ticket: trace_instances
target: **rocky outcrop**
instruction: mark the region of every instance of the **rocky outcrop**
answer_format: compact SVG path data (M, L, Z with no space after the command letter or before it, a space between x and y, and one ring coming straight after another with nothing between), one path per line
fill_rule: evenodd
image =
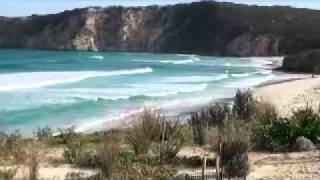
M316 49L318 50L311 50L296 54L285 57L283 61L283 70L297 72L317 73L320 73L320 49Z
M235 39L228 43L226 50L226 54L228 55L235 56L275 56L280 54L279 49L279 45L280 39L267 35L263 35L257 36L255 37L249 34L245 34L235 38Z
M228 3L204 2L182 4L161 7L155 6L130 8L116 7L101 8L95 7L74 10L52 15L23 17L24 18L10 18L0 17L0 48L27 48L34 49L67 50L110 51L135 51L165 53L185 53L228 56L272 56L295 53L311 49L320 48L320 11L303 9L296 9L288 7L264 7L240 5Z

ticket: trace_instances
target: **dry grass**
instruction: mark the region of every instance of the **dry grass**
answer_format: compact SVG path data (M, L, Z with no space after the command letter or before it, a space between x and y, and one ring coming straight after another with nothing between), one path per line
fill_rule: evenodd
M133 117L131 128L130 126L127 139L128 142L132 147L134 151L137 155L141 154L145 154L148 152L153 141L159 141L161 136L161 133L162 125L165 120L165 116L160 112L152 109L146 108L142 112Z
M44 148L40 146L42 145L34 139L33 142L27 148L26 152L25 165L27 171L27 175L29 180L38 180L40 159L42 159L43 156L44 158L43 152L40 152L41 148L42 149Z
M120 152L120 143L121 143L117 135L108 135L105 139L102 144L97 150L98 155L99 159L99 163L98 166L101 172L102 177L111 178L114 173L118 164Z
M249 164L248 155L250 148L250 130L244 125L240 122L234 120L227 123L226 124L223 130L223 145L222 160L223 176L228 178L241 177L246 177L248 173L249 169Z

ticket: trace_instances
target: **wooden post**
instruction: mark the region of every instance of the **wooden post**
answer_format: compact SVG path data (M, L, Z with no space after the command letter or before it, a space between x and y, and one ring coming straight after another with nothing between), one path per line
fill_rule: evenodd
M165 138L166 124L166 120L164 117L163 122L162 137L161 143L160 154L160 162L162 165L163 161L163 157L164 145Z
M216 153L216 179L219 180L221 179L220 166L221 162L220 164L221 161L220 152L221 145L220 147L221 141L221 136L219 136L218 143L218 149Z
M204 155L203 157L202 170L202 180L205 180L206 169L206 165L207 155Z

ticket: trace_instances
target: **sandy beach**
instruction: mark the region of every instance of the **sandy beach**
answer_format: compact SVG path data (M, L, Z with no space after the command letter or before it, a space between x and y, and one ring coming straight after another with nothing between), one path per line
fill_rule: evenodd
M270 103L274 105L277 109L280 115L287 116L291 114L292 110L307 106L307 105L312 107L316 110L318 110L320 102L320 77L312 78L311 79L311 75L303 75L291 75L292 79L285 80L264 86L256 88L254 92L255 96L259 99ZM296 79L300 77L302 79Z

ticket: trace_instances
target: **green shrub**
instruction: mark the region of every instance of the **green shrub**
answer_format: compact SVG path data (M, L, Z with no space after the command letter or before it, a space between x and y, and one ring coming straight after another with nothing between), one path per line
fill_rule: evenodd
M276 151L286 151L291 150L298 137L302 136L310 140L314 143L318 144L320 143L319 139L320 135L320 116L318 112L314 112L311 107L307 107L294 111L292 116L289 118L264 119L263 121L258 121L255 128L256 141L260 146L260 148L273 150Z
M303 136L308 139L317 144L319 144L320 142L320 114L312 109L312 107L306 106L307 107L303 108L297 110L293 112L293 116L291 117L292 125L294 129L295 133L295 141L298 136Z

